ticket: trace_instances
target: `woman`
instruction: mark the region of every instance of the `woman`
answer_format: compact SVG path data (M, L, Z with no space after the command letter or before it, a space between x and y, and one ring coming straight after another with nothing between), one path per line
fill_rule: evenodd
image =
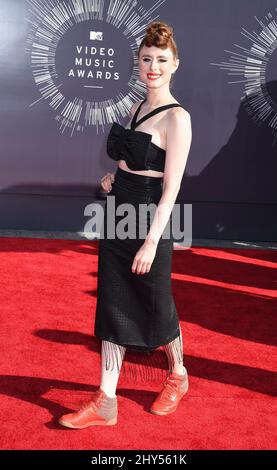
M172 77L179 65L178 52L172 33L172 28L165 23L157 21L149 25L138 51L140 78L147 88L147 98L132 106L130 128L125 129L117 123L113 124L107 140L107 151L109 156L118 162L116 174L107 173L101 180L102 188L109 194L107 200L113 195L115 202L115 210L128 204L134 209L133 215L138 216L141 204L155 204L156 209L151 224L149 212L146 217L137 217L132 221L135 234L127 238L122 237L123 229L107 234L110 214L106 202L104 222L104 237L99 239L98 276L98 289L95 325L95 336L101 339L101 383L99 389L93 393L92 399L75 412L61 417L59 421L64 426L79 429L94 425L114 425L117 421L117 405L116 388L126 348L131 350L149 353L160 346L164 347L169 363L169 371L161 391L149 410L154 414L166 415L175 411L181 399L188 390L188 375L183 363L183 341L177 312L171 293L171 262L173 243L173 235L163 238L181 183L191 143L191 125L190 116L172 96L169 89ZM147 228L145 237L139 236L144 222ZM116 211L115 226L120 228L120 218Z

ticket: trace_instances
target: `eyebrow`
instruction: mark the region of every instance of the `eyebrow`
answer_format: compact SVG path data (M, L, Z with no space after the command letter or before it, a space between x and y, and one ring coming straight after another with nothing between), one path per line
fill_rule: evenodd
M156 57L160 58L169 58L167 56L163 55L160 55ZM143 55L141 56L143 57L151 57L151 55L145 54Z

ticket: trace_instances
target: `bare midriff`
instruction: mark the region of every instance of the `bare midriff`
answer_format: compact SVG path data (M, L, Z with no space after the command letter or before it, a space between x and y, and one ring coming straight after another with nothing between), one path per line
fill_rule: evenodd
M126 160L119 160L118 163L118 167L125 171L141 175L145 176L162 177L163 177L163 172L159 172L154 170L142 170L138 171L130 170L125 161Z

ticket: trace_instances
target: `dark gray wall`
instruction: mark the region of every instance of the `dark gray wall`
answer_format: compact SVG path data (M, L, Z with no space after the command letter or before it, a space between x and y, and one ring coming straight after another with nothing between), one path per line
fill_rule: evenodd
M262 84L256 95L245 96L245 90L253 76L245 77L240 65L259 59L253 49L263 46L257 37L263 28L276 17L276 0L270 0L169 0L162 2L146 0L138 2L137 7L121 12L106 11L110 2L105 2L105 10L83 17L73 15L66 24L58 23L61 5L72 6L71 0L49 1L0 0L1 43L0 48L0 78L1 82L0 133L1 142L0 165L0 228L43 230L82 230L87 219L84 215L85 206L97 199L105 198L98 185L102 174L116 169L115 162L109 159L105 151L106 137L113 119L125 125L130 104L144 97L144 86L137 81L137 68L132 56L150 20L160 18L173 26L180 57L180 66L176 74L172 94L191 113L193 133L192 145L181 190L177 199L193 205L193 236L197 238L236 238L252 240L276 241L277 228L276 217L277 192L275 183L277 155L276 127L277 123L277 69L276 36L266 43L256 71ZM76 52L76 45L89 46L93 45L114 51L112 55L98 52L93 58L101 61L99 67L74 67L75 57L92 57ZM79 104L82 99L80 118L68 119L66 107L70 101ZM68 77L68 71L73 68L102 74L92 78ZM90 31L103 32L102 40L90 40ZM268 117L261 112L269 107L273 109ZM45 75L47 70L51 72L49 80ZM60 104L59 90L64 98ZM43 60L49 60L47 69ZM87 102L91 103L90 116ZM246 38L246 30L252 36Z

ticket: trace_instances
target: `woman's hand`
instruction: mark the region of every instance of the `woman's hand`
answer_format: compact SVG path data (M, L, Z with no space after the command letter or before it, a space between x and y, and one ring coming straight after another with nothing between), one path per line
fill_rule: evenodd
M149 272L151 268L151 266L155 257L157 248L157 244L153 242L145 241L144 243L137 252L134 259L132 266L132 272L138 274L144 274Z
M106 192L110 192L112 188L112 184L114 183L114 174L112 173L108 173L102 177L101 180L101 186Z

